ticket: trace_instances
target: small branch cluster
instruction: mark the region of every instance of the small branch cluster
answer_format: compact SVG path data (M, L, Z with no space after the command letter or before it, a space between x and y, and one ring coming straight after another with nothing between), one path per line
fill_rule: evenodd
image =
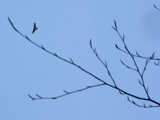
M157 61L158 61L158 63L153 62L155 63L153 64L159 65L159 59L160 60L159 58L155 58L155 52L149 57L147 57L141 56L137 51L136 54L134 54L130 51L125 42L125 37L124 33L122 36L120 33L118 29L116 21L114 19L114 26L111 27L116 31L116 32L120 38L124 46L124 50L120 48L117 44L115 46L118 50L123 52L127 54L131 57L133 64L134 62L134 67L132 67L128 65L121 60L120 60L122 64L123 65L127 68L136 72L137 72L138 76L139 74L140 80L138 81L139 83L143 88L146 94L147 98L146 102L147 101L153 102L151 98L150 98L148 86L147 88L144 80L144 74L146 70L148 65L152 60ZM142 59L146 60L145 61L144 68L143 66L142 71L140 71L139 67L135 58L137 58L135 57ZM128 98L128 101L139 107L150 108L150 107L154 107L156 106L151 105L147 106L146 105L144 102L143 105L140 105L134 101L132 101L129 99L129 95L127 98ZM160 107L158 102L158 106L155 107Z
M150 97L149 90L145 83L144 76L144 74L147 68L148 64L152 61L157 61L153 63L156 65L159 65L160 58L155 58L155 53L154 53L149 57L142 56L137 52L134 54L130 51L126 44L125 39L125 34L121 35L118 29L117 23L115 19L114 22L114 26L111 27L114 29L120 38L124 46L124 49L120 48L117 44L115 46L118 50L127 54L128 54L134 64L134 66L130 66L121 60L120 59L121 64L125 66L127 69L132 70L138 74L140 78L139 83L143 88L145 92L146 96L147 97L141 97L128 92L127 91L120 88L119 87L116 82L116 81L113 77L109 69L107 62L102 60L99 55L96 49L97 48L94 48L92 44L92 40L90 40L90 47L92 51L101 64L104 66L107 72L107 73L113 84L109 84L109 83L93 74L74 62L72 58L69 59L69 60L62 57L58 55L54 52L52 52L46 49L42 44L40 45L35 42L32 40L26 35L25 35L22 33L14 26L12 21L11 21L9 17L8 20L14 30L24 38L37 47L47 53L57 58L58 59L63 61L74 66L83 72L94 78L95 80L99 82L99 84L93 85L89 85L83 88L72 91L63 90L63 94L57 96L51 97L42 97L41 95L35 94L35 97L31 96L30 94L28 95L32 100L36 100L49 99L54 100L69 95L87 90L91 88L99 87L103 86L107 86L112 88L116 90L122 95L126 95L129 102L139 107L147 108L160 107L160 103L154 100ZM138 58L146 60L143 68L141 72L135 58ZM139 104L132 100L131 99L139 100L140 101L144 102L142 105ZM146 105L145 102L150 102L150 103L154 105Z
M93 52L97 58L102 64L106 69L108 73L108 74L110 77L113 83L115 88L117 88L117 86L115 80L113 78L109 69L106 61L104 63L103 61L99 56L96 50L96 48L93 48L92 44L92 40L90 40L90 47Z

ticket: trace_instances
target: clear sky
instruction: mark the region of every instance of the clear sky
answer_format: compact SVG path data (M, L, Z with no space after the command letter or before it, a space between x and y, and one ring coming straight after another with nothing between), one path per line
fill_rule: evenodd
M99 82L90 76L78 69L48 54L31 44L14 31L6 18L10 17L15 26L23 33L27 35L34 41L39 44L43 44L45 48L67 59L72 58L78 64L87 70L98 76L107 82L112 84L106 70L97 59L89 47L89 40L92 39L93 45L97 50L102 59L108 62L108 66L118 85L125 90L139 96L146 97L145 92L138 82L139 76L134 72L125 68L120 62L120 58L130 65L133 65L131 59L125 54L119 51L114 47L116 42L121 48L123 45L115 31L111 27L113 24L114 19L116 19L120 32L125 34L126 38L126 42L128 46L133 53L137 51L142 55L149 56L155 51L157 58L160 54L160 12L153 7L153 3L160 7L160 2L156 0L100 0L29 0L0 0L0 30L1 36L0 59L0 115L0 120L107 120L158 120L160 117L160 108L143 109L135 106L127 101L127 97L119 94L119 92L108 87L98 87L79 93L74 94L55 100L45 100L33 101L26 95L30 94L34 96L36 93L42 96L56 96L62 94L64 89L70 91L82 88L89 85L98 84ZM160 67L155 66L152 61L148 67L145 76L146 84L149 88L149 92L154 99L160 102L160 86L159 75ZM38 29L33 35L32 32L34 22L36 22ZM137 59L139 65L143 65L145 61Z

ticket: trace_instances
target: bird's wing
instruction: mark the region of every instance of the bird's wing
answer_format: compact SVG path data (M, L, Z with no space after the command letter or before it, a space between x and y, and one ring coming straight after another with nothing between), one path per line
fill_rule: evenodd
M36 23L34 23L34 30L36 27Z
M36 28L36 23L33 24L33 29L32 33L34 33L35 32L37 27Z
M36 32L35 31L34 27L32 33Z

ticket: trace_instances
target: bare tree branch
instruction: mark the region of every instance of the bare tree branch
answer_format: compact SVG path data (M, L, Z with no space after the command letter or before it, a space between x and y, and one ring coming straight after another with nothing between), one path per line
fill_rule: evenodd
M39 45L33 41L26 35L22 34L19 30L17 30L11 21L9 17L8 18L8 19L11 25L14 29L14 30L20 34L20 35L26 39L31 43L42 50L53 56L54 56L59 59L72 65L80 69L84 72L95 78L97 78L95 79L103 83L107 83L105 81L99 78L93 74L89 72L83 68L79 65L74 63L72 59L70 57L70 60L68 60L64 58L61 57L55 53L53 53L50 51L46 49L45 48L42 44L40 45Z
M127 53L131 58L134 64L136 69L130 67L125 64L121 61L122 64L130 69L131 69L137 72L139 75L141 79L142 84L148 98L149 100L150 98L150 97L145 84L144 79L144 73L146 69L147 66L152 59L154 59L155 55L155 51L152 55L152 56L147 59L146 60L145 65L143 69L142 73L141 73L137 63L135 59L135 57L130 51L127 46L125 42L125 40L124 33L122 36L120 33L118 30L118 29L114 29L120 38L124 46L126 52L124 53ZM114 23L116 26L114 28L116 27L117 28L117 24L115 20ZM137 52L137 54L139 57L140 58L141 58L139 54ZM119 48L118 50L120 50Z
M132 53L131 55L137 58L148 59L150 59L156 61L160 61L160 58L154 58L156 57L152 58L143 56L141 56L137 51L136 54L134 54ZM127 55L128 53L128 52L122 49L116 44L115 43L115 47L122 52L126 53Z
M123 65L127 68L133 70L134 71L138 71L136 69L131 67L127 65L121 60L120 60L122 64Z
M117 49L129 55L131 58L136 68L136 69L131 67L127 65L122 61L121 62L123 65L129 69L131 69L137 72L141 79L141 82L139 79L139 82L142 86L144 89L148 99L150 99L150 96L148 92L149 89L146 87L144 79L144 74L146 70L147 66L151 60L157 60L159 61L159 58L157 58L155 59L155 52L153 53L151 57L144 57L140 56L136 51L136 55L135 55L132 53L130 51L127 46L125 42L125 35L123 35L125 34L121 35L118 29L116 21L114 19L114 26L115 24L114 28L112 25L112 27L116 32L120 38L124 46L125 50L120 49L117 44L115 46ZM135 59L135 57L142 58L142 59L146 59L146 60L142 73L141 73L137 63ZM137 105L134 101L133 103L136 105ZM146 107L145 105L144 107Z
M93 48L92 44L92 40L90 40L90 46L93 52L97 58L102 64L106 69L108 73L108 74L110 77L115 87L117 87L116 83L111 74L108 67L107 62L103 62L103 61L99 56L96 50L96 48Z
M75 93L84 91L89 89L92 88L98 87L106 85L107 84L101 83L103 84L99 84L87 86L85 88L77 89L79 90L69 91L71 92L64 90L64 94L59 95L54 97L43 97L37 94L34 95L37 97L34 97L30 95L27 95L33 100L37 100L48 99L52 99L50 100L56 99L70 95Z
M144 74L146 70L147 66L151 60L160 60L159 58L155 58L155 53L150 57L144 57L138 54L139 53L133 54L131 53L127 46L125 42L125 35L121 35L118 29L118 27L115 19L114 22L114 26L111 27L117 32L117 33L122 41L125 50L123 50L116 45L116 48L121 51L129 55L131 58L134 64L135 68L133 68L127 65L122 61L121 62L124 66L137 72L139 75L141 79L139 81L140 85L144 88L145 94L146 92L147 97L140 97L136 95L130 93L118 87L108 67L107 62L103 62L103 61L99 56L96 50L96 48L93 48L92 42L90 39L90 47L93 52L97 58L107 70L107 73L111 79L114 85L112 85L101 79L92 73L83 68L79 65L75 63L72 59L68 60L58 55L54 52L52 52L46 49L43 45L43 44L40 45L33 41L26 35L22 34L13 24L9 17L8 16L8 20L14 30L24 38L34 45L40 49L53 56L63 61L76 67L85 73L89 75L94 78L101 83L99 84L88 86L87 86L84 88L83 88L69 92L69 91L64 90L64 94L58 95L60 96L50 97L43 97L37 94L35 94L35 97L28 95L32 100L53 99L51 100L53 100L69 95L74 93L81 92L87 90L91 88L99 87L104 85L112 88L116 90L122 95L126 95L128 99L128 101L139 107L148 108L156 107L160 107L160 103L154 100L149 96L148 89L145 84L144 79ZM146 59L145 64L142 72L141 73L138 65L135 59L135 57L143 59ZM142 105L140 105L133 101L131 101L129 97L145 102L149 102L155 105L152 105L146 106L145 103Z
M129 99L131 98L127 97L127 100L134 105L138 107L145 108L152 108L159 107L159 105L146 105L144 102L143 105L137 103L134 101Z

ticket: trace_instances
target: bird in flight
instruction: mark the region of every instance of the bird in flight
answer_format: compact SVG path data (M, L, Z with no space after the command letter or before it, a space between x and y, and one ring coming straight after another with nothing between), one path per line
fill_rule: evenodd
M37 28L36 23L33 24L33 28L32 35L38 28L38 26Z

